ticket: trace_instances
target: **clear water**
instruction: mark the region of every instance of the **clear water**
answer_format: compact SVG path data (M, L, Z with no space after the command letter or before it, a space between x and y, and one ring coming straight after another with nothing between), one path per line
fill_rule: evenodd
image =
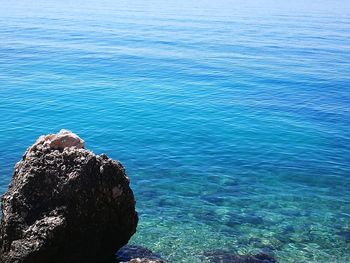
M207 251L222 249L241 254L269 251L281 262L350 262L350 7L348 1L228 1L172 1L10 1L0 0L0 193L6 190L15 163L38 136L65 128L74 131L86 140L88 148L120 160L126 168L136 196L140 220L138 231L130 242L148 247L172 262L206 262L201 255Z

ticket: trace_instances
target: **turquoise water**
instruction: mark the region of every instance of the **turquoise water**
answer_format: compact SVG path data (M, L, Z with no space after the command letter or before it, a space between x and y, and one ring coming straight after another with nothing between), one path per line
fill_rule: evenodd
M110 1L0 1L0 191L4 193L11 178L13 167L25 150L39 135L57 131L63 128L70 129L86 140L87 147L98 153L105 153L125 164L136 197L140 220L138 231L130 243L148 247L171 262L207 262L204 253L218 249L244 254L266 251L275 255L279 262L350 262L350 7L347 1L244 1Z

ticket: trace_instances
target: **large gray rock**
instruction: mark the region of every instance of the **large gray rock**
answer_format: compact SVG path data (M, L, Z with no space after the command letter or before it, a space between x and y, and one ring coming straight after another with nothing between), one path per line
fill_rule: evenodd
M115 252L127 243L130 237L135 233L138 220L133 193L129 186L129 180L122 165L104 155L98 156L88 150L84 149L84 142L77 136L63 129L59 134L53 134L40 137L36 143L27 150L21 161L16 164L15 171L9 188L2 198L2 213L0 236L0 263L49 263L106 262L114 259Z

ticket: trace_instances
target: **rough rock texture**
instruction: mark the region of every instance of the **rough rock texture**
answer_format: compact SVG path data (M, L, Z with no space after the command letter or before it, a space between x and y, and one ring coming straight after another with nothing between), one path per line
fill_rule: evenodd
M138 220L133 193L129 186L129 181L121 164L103 155L98 156L84 148L84 142L78 136L62 129L60 133L40 137L34 145L30 147L24 155L22 161L16 164L14 175L8 190L2 198L2 207L3 216L1 220L0 239L0 263L34 263L48 262L52 263L103 262L114 259L115 252L127 243L130 237L135 233Z
M154 253L150 250L146 248L140 246L132 245L126 245L118 251L117 256L117 262L124 263L166 263L160 256Z

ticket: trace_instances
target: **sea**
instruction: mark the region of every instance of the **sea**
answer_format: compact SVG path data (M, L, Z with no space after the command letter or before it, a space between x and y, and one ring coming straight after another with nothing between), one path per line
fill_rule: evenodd
M271 254L281 263L350 263L350 0L293 1L281 0L149 0L121 1L113 0L35 0L0 0L0 195L5 192L11 179L15 163L20 160L25 151L40 135L57 132L63 128L73 131L86 141L86 147L97 154L105 153L123 164L131 183L140 219L136 234L130 239L130 244L147 247L171 263L185 262L190 263L209 262L208 253L229 253L237 255L251 255L263 252Z

